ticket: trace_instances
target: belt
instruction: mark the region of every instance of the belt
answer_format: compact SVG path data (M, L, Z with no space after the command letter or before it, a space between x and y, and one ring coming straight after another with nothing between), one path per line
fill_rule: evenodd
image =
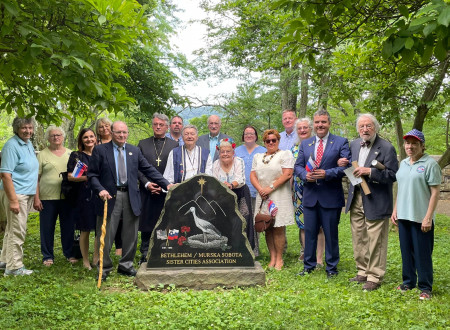
M126 186L117 186L116 189L117 187L117 191L126 192L128 191L128 187Z

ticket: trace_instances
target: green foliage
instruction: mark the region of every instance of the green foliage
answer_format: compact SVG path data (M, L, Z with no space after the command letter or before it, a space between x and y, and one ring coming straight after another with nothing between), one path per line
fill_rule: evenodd
M3 86L4 102L0 107L8 112L16 111L20 115L34 113L39 121L60 122L62 113L58 104L61 102L69 106L72 113L86 111L85 103L117 111L122 107L130 106L133 101L120 84L114 82L114 78L125 75L121 68L121 61L129 56L130 47L147 28L144 12L146 8L136 1L108 0L91 1L87 0L67 1L55 0L43 1L28 0L19 2L15 1L2 1L0 40L1 57L0 62L0 80Z
M353 277L356 271L353 259L349 219L347 215L342 216L339 232L341 253L340 272L337 278L328 281L324 271L316 271L309 275L301 278L295 275L302 267L297 259L299 250L298 230L294 225L287 228L289 245L285 257L285 268L280 272L266 271L266 287L224 289L220 288L208 291L192 291L170 286L166 288L159 287L149 292L141 292L132 283L132 279L112 273L99 292L96 288L96 271L83 270L81 263L71 266L62 255L58 227L55 239L55 263L50 269L42 265L39 247L39 219L34 213L28 221L28 233L24 248L26 266L39 272L25 277L0 277L0 321L4 329L49 328L96 328L209 329L213 328L226 329L264 329L347 328L370 329L429 328L444 329L450 327L450 319L448 313L450 302L448 274L450 270L446 255L450 247L450 217L437 216L435 231L433 299L422 303L418 298L419 292L416 288L403 294L394 290L401 281L401 259L397 232L389 232L388 264L385 280L379 291L363 292L360 285L348 282L348 278ZM270 262L262 234L261 243L262 256L258 259L264 267ZM113 256L114 264L118 264L118 257Z

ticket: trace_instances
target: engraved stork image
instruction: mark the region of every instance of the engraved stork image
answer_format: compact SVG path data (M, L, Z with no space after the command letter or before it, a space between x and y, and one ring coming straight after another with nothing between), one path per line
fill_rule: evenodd
M214 225L208 221L200 218L196 215L196 211L195 207L191 206L189 209L185 214L186 215L191 212L194 218L195 225L196 225L203 233L204 244L208 242L207 234L209 234L217 236L220 238L222 235Z

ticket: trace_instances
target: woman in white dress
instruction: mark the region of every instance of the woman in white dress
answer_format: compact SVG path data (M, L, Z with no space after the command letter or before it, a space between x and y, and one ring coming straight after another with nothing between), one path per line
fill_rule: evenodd
M254 156L250 178L251 182L258 192L256 200L255 214L259 212L261 201L264 200L261 211L268 214L268 200L272 200L278 208L274 226L265 231L266 241L270 254L270 262L268 266L277 270L281 270L283 266L283 261L282 257L285 241L284 227L295 223L294 216L294 208L292 202L292 194L290 186L290 179L293 175L293 171L295 160L290 150L279 150L280 135L276 129L269 129L264 132L263 139L267 152L263 154L258 154Z

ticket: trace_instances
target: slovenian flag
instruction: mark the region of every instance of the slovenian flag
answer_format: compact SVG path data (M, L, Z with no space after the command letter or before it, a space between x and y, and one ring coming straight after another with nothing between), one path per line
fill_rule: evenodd
M174 229L170 230L169 229L168 239L171 240L176 240L178 239L179 231L180 230Z
M269 200L268 203L268 209L271 216L274 217L276 216L278 209L278 208L272 200Z
M84 172L86 172L88 168L88 166L82 162L78 160L72 173L72 175L74 178L78 178L82 176Z
M312 158L312 156L310 156L307 163L305 168L307 172L311 172L315 170L317 167L316 163L315 162Z

